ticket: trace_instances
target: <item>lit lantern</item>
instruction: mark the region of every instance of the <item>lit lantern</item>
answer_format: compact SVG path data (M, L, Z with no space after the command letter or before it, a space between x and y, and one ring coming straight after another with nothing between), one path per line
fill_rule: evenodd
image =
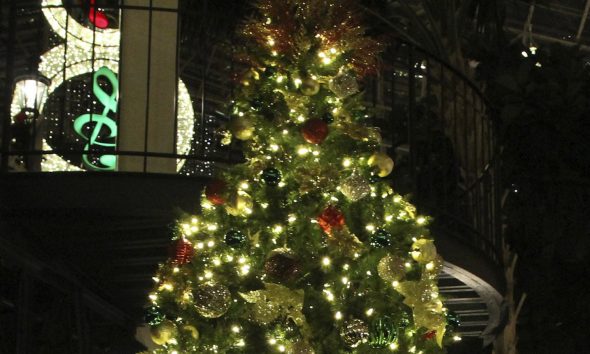
M18 110L12 115L14 116L19 112L23 112L31 113L35 115L39 114L42 107L47 97L48 87L50 83L50 80L40 75L28 75L24 76L18 77L15 83L13 101L13 109Z

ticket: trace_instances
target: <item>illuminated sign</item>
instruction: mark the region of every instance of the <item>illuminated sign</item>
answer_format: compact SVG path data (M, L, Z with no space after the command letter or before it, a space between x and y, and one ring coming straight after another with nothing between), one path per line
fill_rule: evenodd
M95 146L114 149L116 148L117 127L117 122L109 117L109 113L117 113L118 97L119 92L118 81L115 73L107 67L102 67L94 74L93 81L93 92L97 99L104 107L102 114L91 113L82 115L74 120L74 131L83 138L87 142L83 151L88 152ZM82 154L83 161L88 168L99 171L114 171L116 167L117 155L104 154L99 157L98 163L89 159L89 153ZM99 84L99 78L104 78L109 82L112 87L112 94L107 94ZM99 139L101 132L105 128L108 130L107 139L112 139L114 142L104 142ZM86 133L88 127L90 134Z

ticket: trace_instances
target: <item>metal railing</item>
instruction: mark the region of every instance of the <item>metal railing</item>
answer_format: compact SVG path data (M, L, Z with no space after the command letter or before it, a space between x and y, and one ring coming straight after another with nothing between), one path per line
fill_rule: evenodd
M187 175L210 175L216 164L241 161L239 146L221 147L217 128L230 118L225 109L233 94L233 79L227 74L233 71L232 55L218 43L231 43L230 31L224 31L225 38L210 38L209 26L215 26L215 17L210 15L205 2L180 1L180 7L193 6L197 15L188 11L178 11L174 76L182 81L186 91L176 86L178 100L171 117L174 122L163 135L170 144L166 149L152 147L149 139L158 121L152 119L147 108L138 121L139 149L122 146L123 137L114 138L99 131L98 144L88 144L92 129L108 105L95 95L101 91L113 97L114 85L107 76L96 75L102 67L112 65L113 72L128 65L120 51L96 47L99 42L104 46L120 46L119 22L124 28L126 12L133 11L146 20L147 66L159 49L152 47L151 36L160 14L177 13L177 9L119 5L117 1L105 1L100 9L113 24L101 31L89 23L89 7L56 5L46 0L41 8L38 1L11 1L3 9L4 62L5 80L2 107L2 143L0 172L92 171L92 162L103 168L110 166L109 155L120 164L122 160L136 158L141 162L129 171L151 173L151 161L168 161L166 172ZM415 205L435 219L434 227L455 236L481 251L496 264L500 264L499 176L494 124L490 108L478 86L450 65L412 44L396 41L382 57L382 71L365 84L366 100L375 113L370 122L380 127L389 152L396 162L396 169L391 177L394 188L402 194L412 193ZM14 78L25 72L46 76L48 72L53 75L47 98L40 109L20 116L13 101ZM76 132L74 128L76 118L89 113L88 122L95 124ZM126 115L107 112L124 134ZM153 71L147 70L145 97L139 100L150 106L150 82ZM58 52L62 61L58 60L51 71L48 63L56 58ZM82 32L86 33L87 43L77 43ZM67 57L75 54L83 58L71 63ZM125 76L120 75L119 87L125 85ZM59 16L65 16L59 24L61 29L54 23ZM115 39L104 37L106 32L113 34ZM96 91L89 95L93 83ZM48 13L56 16L50 21Z

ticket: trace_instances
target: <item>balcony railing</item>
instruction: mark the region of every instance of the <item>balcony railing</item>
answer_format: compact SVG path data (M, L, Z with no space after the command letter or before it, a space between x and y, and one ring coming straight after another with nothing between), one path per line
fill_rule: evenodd
M228 120L226 105L232 98L234 86L230 73L235 69L231 57L231 31L211 30L220 20L199 2L181 1L177 8L174 1L162 2L169 7L119 6L118 1L96 1L98 7L64 5L59 0L11 1L2 7L4 22L0 69L4 74L4 98L2 102L1 172L99 171L174 174L208 176L217 164L240 162L241 156L238 145L221 146L217 129ZM382 71L365 83L366 101L375 111L370 123L380 127L389 151L396 163L392 184L401 194L411 193L417 206L435 218L434 227L471 245L496 264L500 264L499 193L495 129L490 108L478 86L450 65L412 44L396 41L382 57ZM15 94L15 79L22 73L49 80L46 97L35 98L29 111ZM159 113L163 89L168 84L171 101L167 111ZM130 58L133 52L125 46L133 46L133 51L148 53L138 59ZM161 48L161 41L167 38L173 42L172 48ZM163 32L159 21L167 21L169 29ZM173 63L172 67L162 68L162 60ZM144 69L145 75L137 75L138 69ZM130 42L135 37L143 40Z

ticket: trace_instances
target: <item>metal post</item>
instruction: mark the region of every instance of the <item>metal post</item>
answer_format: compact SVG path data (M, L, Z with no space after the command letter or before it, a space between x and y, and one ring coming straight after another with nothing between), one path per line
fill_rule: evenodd
M6 63L6 78L4 102L5 106L4 118L2 121L2 142L0 164L0 172L7 172L8 166L10 142L11 114L11 109L12 93L14 77L14 56L16 37L16 0L10 1L9 10L7 50Z

